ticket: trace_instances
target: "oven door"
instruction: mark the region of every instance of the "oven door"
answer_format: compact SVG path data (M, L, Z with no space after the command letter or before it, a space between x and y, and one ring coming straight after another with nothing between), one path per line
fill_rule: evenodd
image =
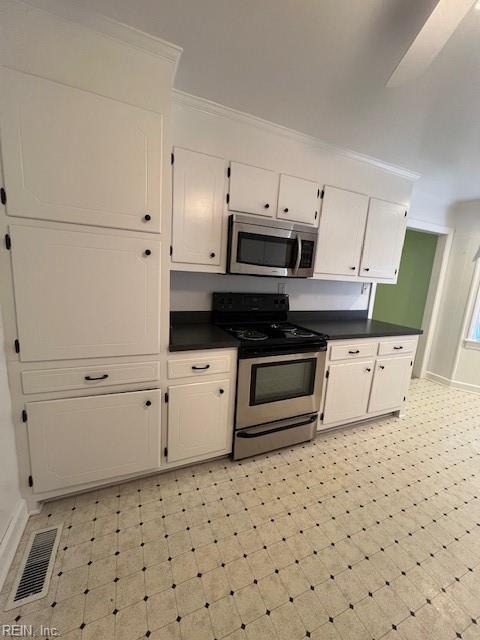
M236 428L248 427L302 415L318 412L320 404L326 355L324 351L320 352L311 352L240 359L238 370L236 415Z
M293 228L280 228L247 223L243 222L231 221L229 229L228 273L272 276L295 277L309 277L313 276L316 245L316 234Z

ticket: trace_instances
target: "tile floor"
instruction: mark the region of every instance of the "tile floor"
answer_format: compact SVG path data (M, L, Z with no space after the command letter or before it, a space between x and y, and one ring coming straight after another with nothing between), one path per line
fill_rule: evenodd
M480 638L480 397L422 381L413 381L407 413L403 419L390 418L320 436L314 442L240 463L222 460L132 482L45 504L42 513L30 519L27 531L63 521L64 531L48 597L0 616L0 624L15 621L19 624L52 625L68 640L177 640L298 640L368 640L444 640ZM13 577L11 571L0 601L0 612Z

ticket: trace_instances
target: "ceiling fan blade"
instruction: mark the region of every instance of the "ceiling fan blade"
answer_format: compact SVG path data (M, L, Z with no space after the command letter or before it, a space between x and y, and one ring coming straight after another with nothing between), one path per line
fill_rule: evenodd
M437 4L419 32L406 53L388 80L387 87L398 87L421 75L430 65L449 39L465 16L477 0L439 0Z

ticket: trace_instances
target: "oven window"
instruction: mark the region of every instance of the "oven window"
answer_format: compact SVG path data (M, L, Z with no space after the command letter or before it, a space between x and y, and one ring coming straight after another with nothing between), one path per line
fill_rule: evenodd
M250 406L285 400L298 397L312 395L314 389L317 358L252 365L250 399Z
M238 232L237 255L237 262L247 264L270 267L286 268L292 268L295 263L296 255L296 240L288 238L282 238L260 234L256 234L244 232Z

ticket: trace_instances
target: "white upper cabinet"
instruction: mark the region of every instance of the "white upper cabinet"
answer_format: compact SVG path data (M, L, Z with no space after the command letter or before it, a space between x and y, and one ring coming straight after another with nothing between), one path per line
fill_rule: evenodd
M223 159L179 148L174 149L173 188L172 262L220 266L222 254L222 234L225 220L226 169L228 164Z
M34 490L38 493L155 469L160 466L160 436L161 392L157 390L113 394L70 399L40 401L27 403L28 433Z
M216 381L205 381L169 387L168 422L168 462L184 460L201 457L211 457L230 452L232 445L232 433L233 423L230 409L232 400L232 386L230 378Z
M236 162L230 162L230 169L229 196L229 210L232 211L250 213L263 216L274 217L277 205L279 176L278 174L272 171Z
M160 241L154 236L144 238L119 232L97 233L81 229L71 231L48 228L10 225L11 250L20 355L21 361L41 361L95 357L159 353L160 348Z
M325 186L319 229L315 268L315 273L348 276L358 276L369 201L368 196L334 187Z
M412 359L409 357L392 357L392 358L377 359L369 404L369 412L387 411L401 406L404 400L408 387L411 376L411 367Z
M157 232L161 230L162 117L156 113L43 79L2 68L1 75L1 121L2 149L8 215L108 227Z
M405 206L372 198L370 202L362 257L359 276L375 279L386 279L395 280L399 267L405 234L407 218Z
M320 201L320 191L317 183L304 179L282 174L280 180L277 214L278 218L295 222L316 225L318 224Z

